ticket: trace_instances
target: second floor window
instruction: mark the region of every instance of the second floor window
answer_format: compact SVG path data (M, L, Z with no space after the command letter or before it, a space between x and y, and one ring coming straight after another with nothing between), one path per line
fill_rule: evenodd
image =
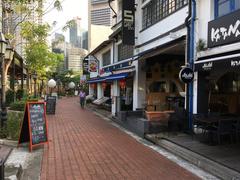
M215 17L220 17L227 14L232 12L238 9L240 9L240 0L215 0Z
M123 45L122 43L118 45L118 61L124 60L129 58L133 56L133 46L127 45Z
M101 65L105 66L109 65L111 62L111 54L110 50L106 52L102 55L102 60L103 64Z
M151 0L147 5L142 8L142 29L145 29L161 20L169 15L173 13L179 9L187 5L188 1L189 0Z

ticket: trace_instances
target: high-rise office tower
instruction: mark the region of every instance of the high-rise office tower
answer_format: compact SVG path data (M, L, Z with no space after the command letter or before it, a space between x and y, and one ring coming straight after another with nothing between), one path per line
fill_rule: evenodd
M21 26L20 26L22 22L31 22L39 24L42 24L42 16L41 11L43 7L43 6L42 2L33 0L29 0L28 4L25 6L32 12L28 13L23 13L15 12L16 8L17 8L16 4L13 3L15 2L10 3L6 1L4 2L1 1L1 4L5 10L3 13L4 20L3 23L3 31L6 35L6 33L10 33L14 35L14 38L12 42L13 42L15 50L17 51L19 55L24 56L24 52L23 52L25 41L22 39L21 34Z
M109 35L112 33L111 27L113 24L113 17L112 19L113 14L110 7L109 8L108 0L89 0L88 5L89 10L88 13L89 13L88 18L88 50L90 51L92 50L105 40L107 40ZM115 2L113 2L112 5L115 6Z
M80 48L81 46L81 33L80 29L81 27L81 23L80 25L81 18L77 17L73 19L74 21L74 22L73 26L69 28L70 42L73 46Z

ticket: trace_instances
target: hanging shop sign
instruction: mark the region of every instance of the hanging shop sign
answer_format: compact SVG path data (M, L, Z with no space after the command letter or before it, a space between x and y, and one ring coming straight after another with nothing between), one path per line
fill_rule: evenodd
M194 73L192 69L188 67L185 67L181 69L179 73L179 79L184 83L191 83L193 81L194 77Z
M94 56L89 56L89 67L88 68L90 73L94 72L98 72L98 60L93 57Z
M125 45L134 45L135 43L135 19L134 15L135 7L135 1L133 0L123 0L122 3L122 38L122 43Z
M83 60L83 74L89 74L89 70L88 69L89 65L89 61L88 57L85 57Z
M237 10L237 11L216 19L217 20L210 21L208 24L208 46L209 48L222 45L234 43L240 41L240 10Z

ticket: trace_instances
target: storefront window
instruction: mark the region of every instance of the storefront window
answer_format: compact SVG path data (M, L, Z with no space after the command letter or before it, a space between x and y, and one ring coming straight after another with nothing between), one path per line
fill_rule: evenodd
M166 82L164 81L159 81L155 82L152 82L154 83L150 84L149 88L150 92L166 92L167 86Z
M230 72L232 73L227 73L218 79L215 83L211 83L212 85L210 89L208 97L209 97L209 102L210 112L228 113L239 114L240 106L240 74L238 73Z

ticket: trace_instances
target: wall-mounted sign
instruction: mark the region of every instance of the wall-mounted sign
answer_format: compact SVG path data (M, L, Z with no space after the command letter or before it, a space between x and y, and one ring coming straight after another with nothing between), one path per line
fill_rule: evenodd
M239 71L240 69L240 57L237 57L233 58L228 58L220 60L204 62L205 61L196 61L195 64L195 70L198 71L213 71L218 70L223 71L230 71L228 70L235 71Z
M114 65L104 68L103 67L104 72L111 72L118 69L129 67L132 65L132 61L126 61L128 62L124 62L119 64Z
M122 3L122 43L125 45L134 45L135 43L135 19L134 15L135 7L135 1L133 0L123 0Z
M219 18L208 23L208 46L209 48L226 44L230 44L232 43L239 42L240 40L240 10L238 10L230 14Z
M181 69L179 73L179 79L184 83L189 83L193 81L194 77L194 73L192 69L188 67L185 67Z

